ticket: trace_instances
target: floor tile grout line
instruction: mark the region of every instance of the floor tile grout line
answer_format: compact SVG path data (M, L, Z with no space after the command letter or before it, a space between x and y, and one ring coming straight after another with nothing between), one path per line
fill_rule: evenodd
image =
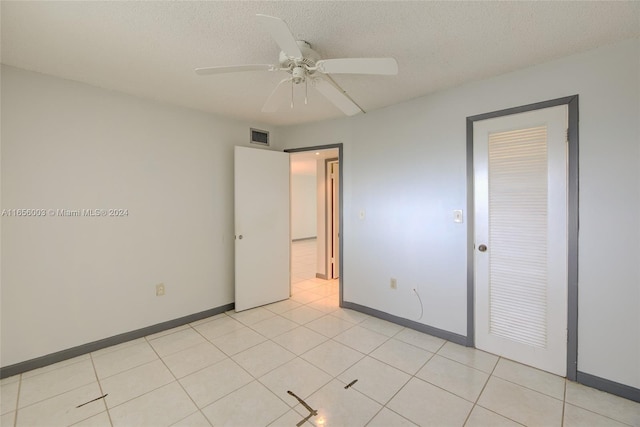
M82 356L88 356L89 353L85 353L85 354L68 359L49 365L48 365L28 371L20 373L22 381L27 380L34 378L65 368L81 363L88 360L90 358ZM23 375L28 373L32 373L37 370L49 368L49 369L43 372L37 373L24 378ZM67 363L72 360L78 358L83 358L71 363ZM62 365L53 368L53 366L58 364Z
M514 385L521 387L540 395L551 398L562 403L564 403L564 398L558 398L545 393L538 390L533 389L527 386L508 379L506 379L492 372L491 376Z
M97 369L95 365L94 359L92 354L90 353L89 352L89 357L91 361L94 373L95 378L99 388L101 396L106 397L102 385L98 376ZM110 412L105 399L101 399L103 404L109 420L111 427L113 427L113 423Z
M432 359L435 354L430 352L431 354L427 360L418 368L414 374L410 375L410 377L394 394L385 404L384 407L386 407L400 392L413 378L423 381L427 382L417 377L416 378L416 374ZM395 368L403 372L405 372L401 370L397 368ZM434 384L428 383L432 385Z
M92 384L92 382L87 382L89 383L84 383L75 387L72 388L49 396L43 399L36 401L32 402L25 406L17 409L17 411L19 410L23 410L46 401L50 399L58 397L62 395L73 391L86 386Z
M416 376L419 371L423 369L436 354L437 353L433 353L431 357L423 364L421 368L416 371L416 374L412 375L410 379L405 383L387 403L388 403L413 379L424 382L445 392L465 401L465 402L472 403L473 405L470 411L465 420L466 425L467 420L474 408L475 408L476 404L461 396L436 384L434 384L429 381ZM484 390L484 386L481 392L480 392L476 401L480 398ZM485 383L485 387L491 377L491 374L487 379ZM509 418L502 415L498 414L505 418Z
M439 356L453 362L460 364L486 374L490 376L493 369L492 367L491 373L478 368L469 364L455 359L439 353L435 353ZM494 356L499 357L499 356L494 355Z
M416 424L405 416L390 408L385 404L380 410L378 413L385 409L391 412L413 424ZM375 419L375 417L370 420L369 423ZM389 403L391 400L390 398L390 400Z
M486 375L489 377L492 375L491 373L481 370L473 366L471 366L467 364L454 359L449 358L440 354L436 352L434 355L447 360L450 362L452 362L465 367Z
M191 401L194 405L197 410L182 419L188 418L196 412L201 412L200 408L179 380L174 373L166 363L163 358L159 355L155 348L152 347L150 343L148 344L156 354L166 368L174 379L174 380L187 396ZM210 421L203 412L204 419L211 425ZM161 386L163 387L172 383ZM177 422L182 421L178 420Z
M577 408L599 416L629 427L637 427L632 424L628 424L627 422L621 421L610 416L596 412L587 408L585 408L576 404L568 402L565 402L565 406L568 405L573 406Z
M158 361L160 358L152 347L149 344L149 347L153 350L156 355L157 358L153 360L146 361L134 366L129 367L125 369L112 374L101 378L99 376L97 381L101 381L112 378L116 376L130 371L141 367Z
M483 393L484 392L489 381L493 375L497 366L499 362L500 358L498 356L498 359L494 365L492 370L485 381L482 388L478 394L471 408L464 421L463 426L466 425L473 411L478 404L478 402Z
M255 377L252 373L247 370L235 360L231 357L228 358L252 378L252 380L236 388L222 396L221 396L213 401L206 404L202 409L196 404L196 407L201 411L205 408L212 405L221 400L252 383L253 382L257 382L279 399L288 407L290 406L281 398ZM285 413L281 414L274 420L271 422L275 421ZM209 423L210 422L208 418L205 414L205 417ZM191 397L185 388L185 392ZM279 367L285 364L283 364L278 366ZM181 382L178 380L179 384Z
M120 403L109 408L105 401L105 406L107 407L107 411L114 409L132 401L153 392L158 390L172 383L174 381L170 381L170 382L160 385L152 389L148 390L141 394L132 397L127 400ZM153 363L159 360L162 362L165 367L174 378L175 382L175 377L171 371L166 365L162 359L158 355L158 359L148 363Z
M12 426L16 427L17 425L19 406L20 397L22 386L23 374L17 374L19 375L18 382L18 387L14 412L13 422Z
M118 344L115 344L111 346L102 348L98 350L90 352L96 358L101 358L108 355L128 348L135 345L139 342L146 341L144 336L141 337L122 342Z

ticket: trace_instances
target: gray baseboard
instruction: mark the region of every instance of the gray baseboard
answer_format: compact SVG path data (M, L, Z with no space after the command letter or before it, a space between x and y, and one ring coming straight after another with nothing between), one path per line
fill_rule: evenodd
M226 305L204 311L139 329L92 342L67 349L29 360L8 366L0 368L0 378L5 378L72 358L108 347L173 328L222 313L234 309L234 302Z
M403 326L440 338L465 346L467 341L466 336L461 335L427 325L407 319L392 315L372 308L349 302L343 301L341 307L351 309L357 311Z
M612 394L637 402L640 402L640 389L629 386L579 371L577 373L577 382L590 387Z
M343 301L341 307L354 310L416 330L465 346L467 345L467 337L444 330L429 326L407 319L395 316L372 308L349 302ZM585 373L577 371L577 382L584 385L640 403L640 389Z

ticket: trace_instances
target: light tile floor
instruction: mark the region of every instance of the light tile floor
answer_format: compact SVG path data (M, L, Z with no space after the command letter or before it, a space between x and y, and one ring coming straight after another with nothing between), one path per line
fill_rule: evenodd
M304 426L510 426L640 426L640 404L573 383L564 379L484 352L458 345L349 310L338 308L338 282L315 279L296 264L292 299L239 313L230 312L2 380L1 384L1 426L126 426L137 427L186 426L294 426L310 413L286 391L291 390L318 412ZM300 242L293 250L315 259L308 242ZM350 388L344 386L358 379Z

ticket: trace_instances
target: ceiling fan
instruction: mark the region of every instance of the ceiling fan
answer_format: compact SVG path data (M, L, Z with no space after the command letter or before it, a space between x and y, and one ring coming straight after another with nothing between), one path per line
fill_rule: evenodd
M323 95L345 114L351 116L363 111L330 76L330 74L358 74L381 75L396 75L398 71L397 61L393 58L355 58L321 59L319 54L313 50L308 42L295 39L285 22L279 18L261 14L257 14L257 19L271 35L281 49L279 57L279 65L267 64L258 64L196 68L195 72L200 75L205 75L252 71L286 71L290 76L280 81L265 103L262 108L262 112L275 112L285 99L291 98L291 105L293 109L293 89L295 85L305 83L305 103L307 103L307 89L309 85ZM290 96L288 85L291 81Z

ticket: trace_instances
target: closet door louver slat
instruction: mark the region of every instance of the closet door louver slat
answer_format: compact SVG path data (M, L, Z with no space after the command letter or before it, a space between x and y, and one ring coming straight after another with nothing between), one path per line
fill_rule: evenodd
M488 148L489 173L488 180L489 211L490 287L489 294L490 304L489 327L492 334L535 347L547 348L547 219L548 192L547 129L545 125L521 130L493 133L489 135Z

